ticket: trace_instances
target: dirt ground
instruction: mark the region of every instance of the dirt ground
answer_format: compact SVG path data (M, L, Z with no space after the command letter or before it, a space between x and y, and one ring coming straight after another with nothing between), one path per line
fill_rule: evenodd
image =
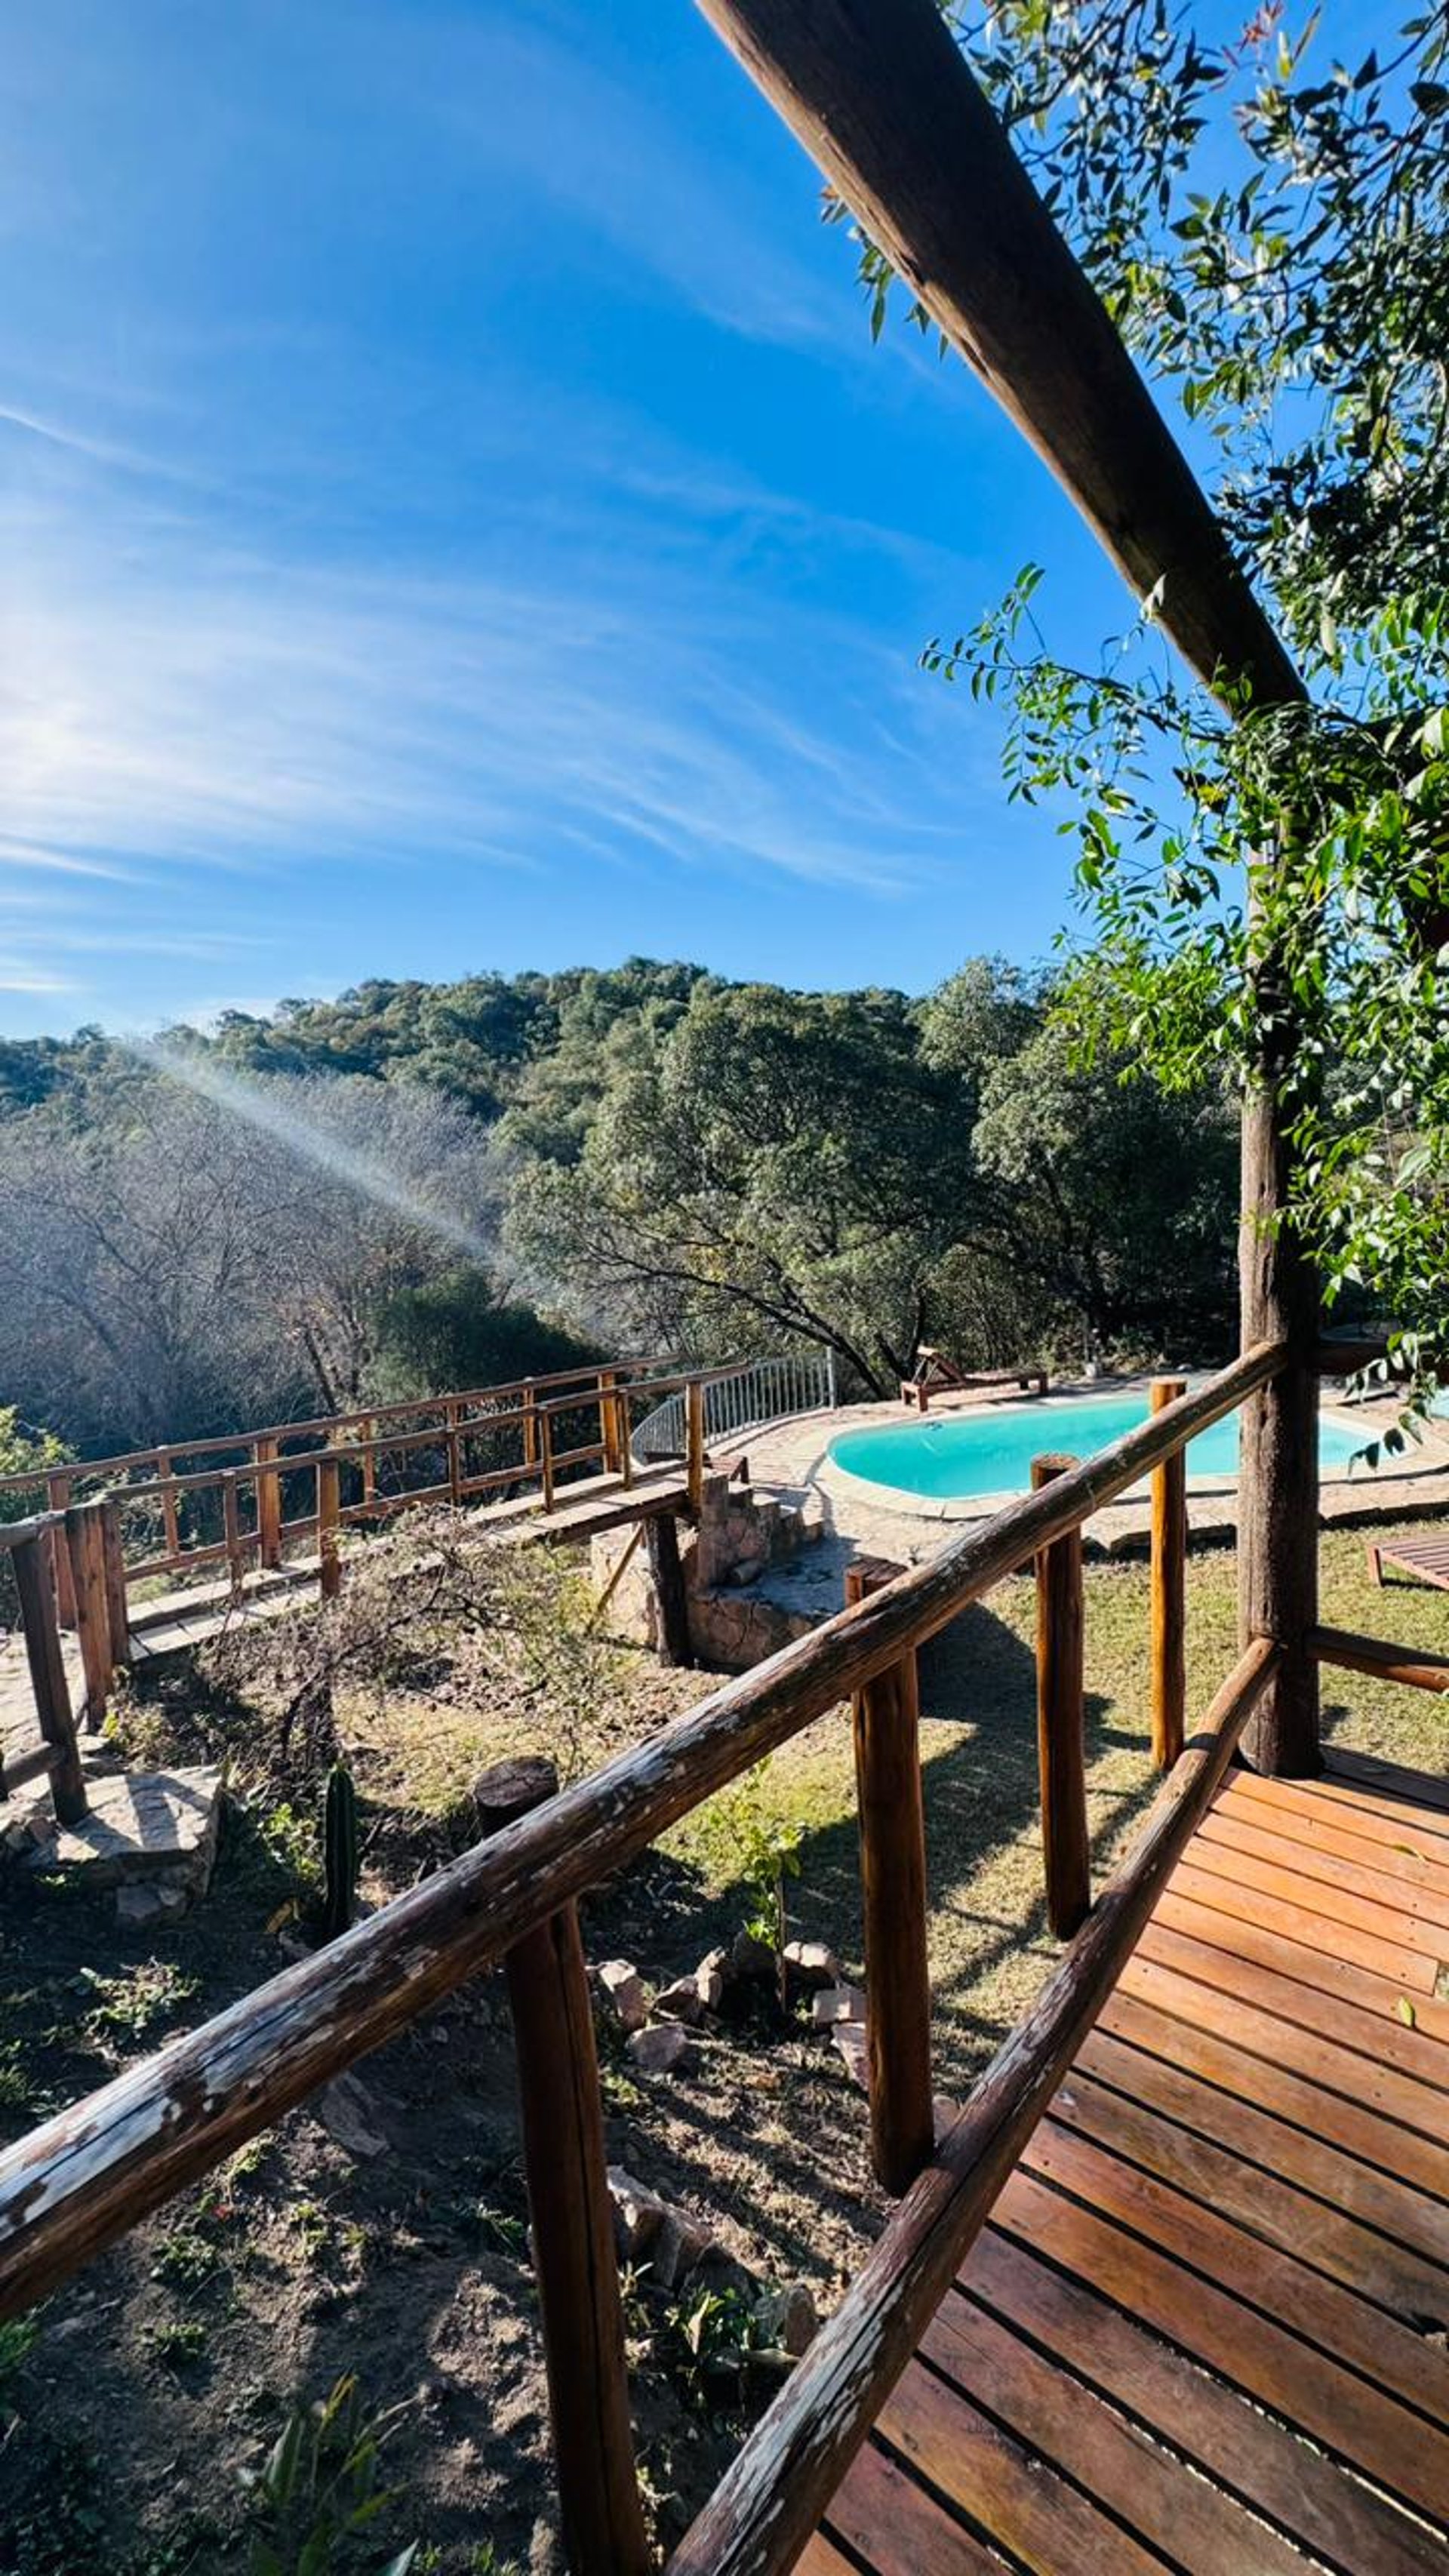
M503 1979L493 1971L359 2068L351 2101L300 2110L81 2274L21 2328L0 2329L0 2576L181 2576L185 2570L243 2570L265 2521L242 2489L290 2418L353 2372L368 2416L391 2414L380 2472L394 2501L326 2565L369 2570L417 2538L414 2576L531 2576L559 2565ZM278 1970L314 1868L318 1776L296 1744L275 1758L276 1688L250 1699L234 1674L175 1676L123 1722L135 1747L183 1756L226 1749L238 1780L210 1897L189 1917L154 1934L118 1930L112 1902L0 1875L0 2134L11 2137ZM863 2100L825 2039L754 1985L705 2026L680 2069L645 2076L605 2031L603 2075L610 2158L699 2216L759 2281L808 2281L823 2311L835 2302L884 2212L867 2174ZM921 1672L939 2087L963 2090L1057 1955L1042 1926L1033 1715L1032 1586L1017 1578L926 1651ZM336 1677L330 1720L360 1782L368 1896L379 1901L446 1857L468 1833L468 1784L485 1761L566 1735L569 1766L587 1764L702 1696L707 1677L664 1672L640 1655L582 1644L562 1714L523 1629L503 1661L438 1642L370 1688ZM791 1929L861 1964L848 1714L840 1709L810 1728L750 1785L701 1810L585 1910L588 1955L631 1957L652 1985L688 1970L750 1910L739 1875L745 1815L799 1835L799 1874L787 1882ZM644 2275L625 2280L640 2461L659 2539L673 2539L712 2484L769 2390L702 2371L689 2342L694 2298ZM1146 1570L1130 1564L1088 1571L1089 1796L1096 1857L1105 1861L1146 1801ZM1323 1540L1324 1619L1449 1650L1449 1595L1369 1588L1359 1541L1340 1533ZM1443 1770L1443 1716L1427 1696L1326 1676L1329 1731L1418 1767ZM1232 1559L1207 1553L1191 1561L1189 1613L1194 1699L1201 1706L1234 1652Z

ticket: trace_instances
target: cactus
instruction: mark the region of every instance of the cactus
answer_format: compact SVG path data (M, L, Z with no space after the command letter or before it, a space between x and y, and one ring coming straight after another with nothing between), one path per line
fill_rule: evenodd
M344 1762L334 1763L327 1776L324 1818L324 1895L322 1913L322 1937L331 1941L350 1926L354 1914L359 1861L358 1854L356 1790L352 1777Z

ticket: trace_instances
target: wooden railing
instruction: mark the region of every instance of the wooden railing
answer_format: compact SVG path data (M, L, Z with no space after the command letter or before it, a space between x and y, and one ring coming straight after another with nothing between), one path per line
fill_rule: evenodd
M105 1496L22 1521L0 1524L0 1554L8 1558L16 1595L38 1734L37 1743L11 1753L0 1732L0 1802L32 1781L48 1776L57 1817L68 1826L79 1822L87 1807L77 1723L63 1646L59 1605L63 1583L80 1649L83 1689L82 1717L89 1730L99 1731L116 1672L126 1663L128 1632L118 1508Z
M1285 1362L1281 1345L1262 1345L1191 1394L1167 1394L1146 1422L1082 1465L1058 1460L1031 1493L880 1587L561 1795L528 1784L490 1789L486 1841L343 1937L41 2127L0 2156L0 2315L29 2306L162 2202L493 1961L507 1961L519 2051L524 2130L568 2562L585 2576L640 2576L649 2562L632 2463L622 2317L603 2178L597 2071L575 1907L679 1818L853 1694L866 1902L866 1986L871 2125L877 2171L905 2199L858 2279L672 2559L670 2576L774 2576L791 2564L1132 1945L1168 1869L1206 1807L1244 1725L1282 1660L1277 1642L1253 1639L1188 1746L1159 1746L1170 1768L1143 1832L1077 1933L1034 2010L1006 2044L939 2145L933 2145L925 1909L914 1664L917 1647L1032 1558L1041 1602L1037 1663L1043 1756L1062 1810L1074 1808L1085 1761L1079 1659L1064 1648L1061 1621L1081 1625L1057 1552L1089 1516L1146 1475L1165 1476L1192 1437L1269 1383ZM1155 1511L1154 1598L1165 1603L1180 1584L1181 1515ZM1174 1622L1153 1615L1154 1700L1176 1687ZM1059 1827L1049 1819L1048 1876L1063 1869Z
M122 1570L125 1585L223 1567L235 1592L254 1568L274 1570L311 1541L321 1591L336 1590L338 1532L351 1523L371 1524L405 1509L519 1496L549 1515L567 1503L585 1472L628 1490L636 1474L631 1435L637 1409L680 1396L686 1425L684 1472L697 1508L705 1465L703 1391L733 1374L735 1364L703 1370L673 1369L659 1360L624 1360L358 1412L138 1450L0 1477L0 1496L37 1499L46 1514L60 1519L77 1501L103 1494L121 1508ZM75 1629L79 1610L70 1564L63 1552L53 1567L61 1627ZM505 1463L478 1464L480 1449L495 1457L500 1445L515 1453ZM139 1522L143 1535L139 1552L130 1537Z

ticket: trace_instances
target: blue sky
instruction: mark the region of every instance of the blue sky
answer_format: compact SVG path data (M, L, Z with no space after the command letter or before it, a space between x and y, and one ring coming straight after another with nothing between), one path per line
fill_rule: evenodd
M0 129L0 1028L144 1025L390 977L611 961L636 950L804 984L931 983L975 950L1041 955L1067 910L1068 845L1002 800L994 722L915 668L922 642L971 620L1029 555L1051 567L1045 622L1057 648L1087 654L1125 618L1125 597L1052 483L965 375L900 327L872 349L843 233L820 227L816 175L685 0L397 0L233 0L9 0Z

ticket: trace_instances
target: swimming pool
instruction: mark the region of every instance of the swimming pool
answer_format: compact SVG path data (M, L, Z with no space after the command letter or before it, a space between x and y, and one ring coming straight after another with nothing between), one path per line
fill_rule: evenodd
M912 1495L937 1499L996 1496L1029 1490L1031 1459L1047 1451L1086 1457L1147 1420L1149 1408L1145 1390L1084 1398L1048 1398L1024 1405L995 1406L974 1412L841 1432L830 1442L829 1459L850 1475ZM1198 1435L1185 1450L1189 1475L1230 1483L1238 1473L1238 1419L1231 1415ZM1373 1434L1369 1427L1326 1412L1320 1418L1320 1466L1325 1473L1342 1474ZM1355 1474L1371 1473L1360 1458Z

